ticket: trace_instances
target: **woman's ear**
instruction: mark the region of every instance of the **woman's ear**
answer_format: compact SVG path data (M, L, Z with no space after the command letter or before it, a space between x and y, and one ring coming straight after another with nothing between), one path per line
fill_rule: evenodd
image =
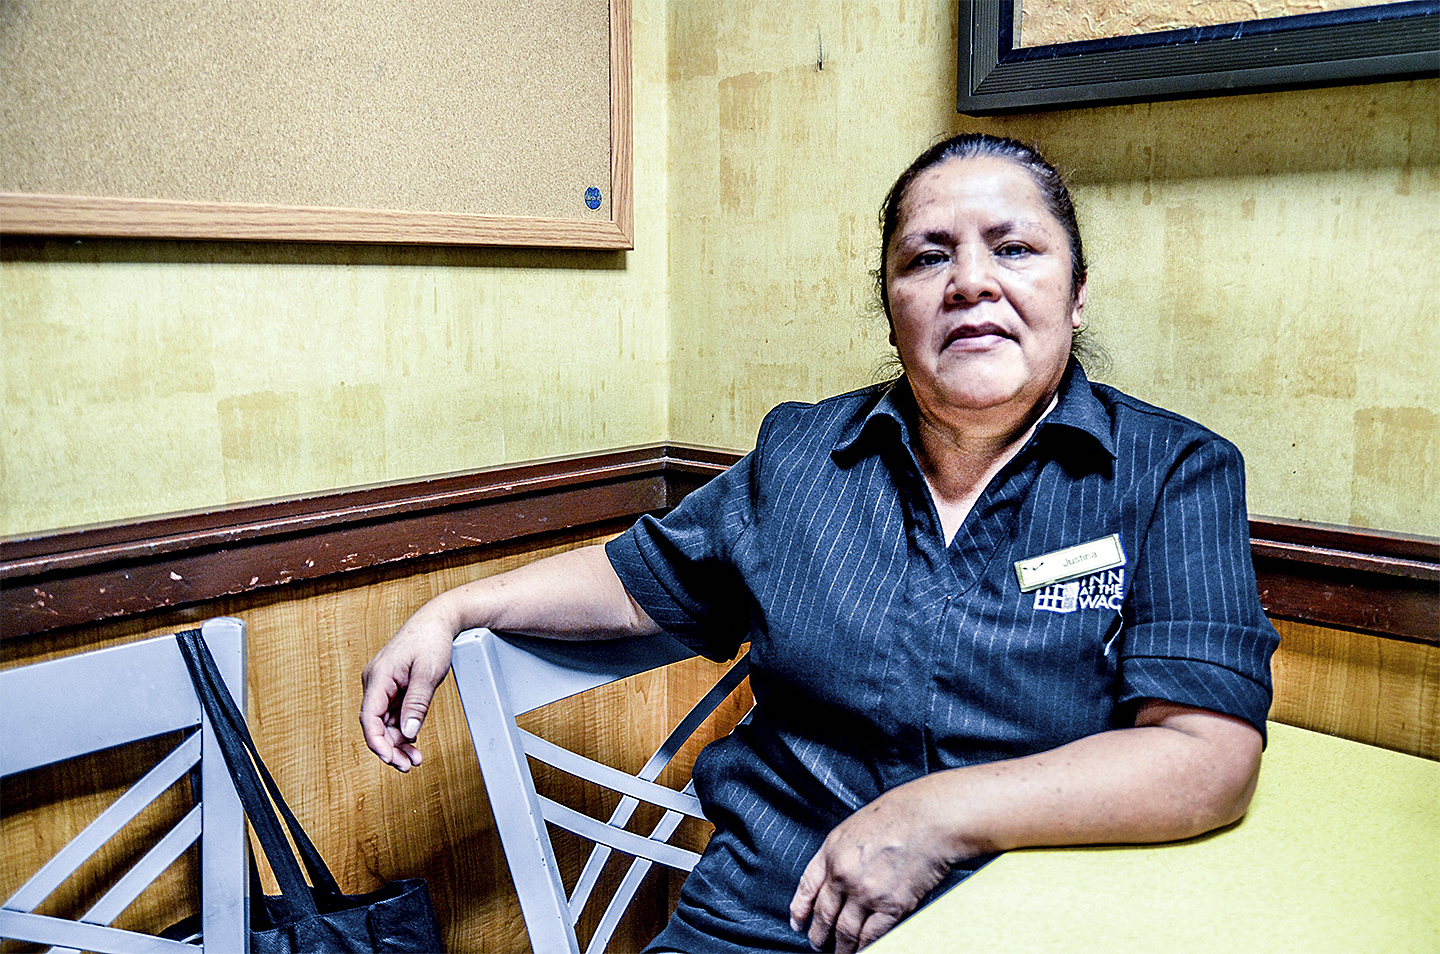
M1087 285L1083 280L1074 293L1072 308L1072 328L1078 332L1082 326L1082 313L1087 299ZM892 330L892 344L894 343Z

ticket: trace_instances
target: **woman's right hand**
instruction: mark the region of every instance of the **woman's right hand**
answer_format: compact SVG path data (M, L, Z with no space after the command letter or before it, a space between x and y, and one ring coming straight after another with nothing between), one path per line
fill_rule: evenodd
M428 603L413 615L367 665L362 674L363 694L359 719L367 746L384 762L404 773L421 763L423 756L414 741L426 717L432 697L450 669L452 641L457 633L456 625L444 608L444 596Z
M367 745L381 760L405 773L423 759L414 743L435 692L450 668L453 639L463 630L484 625L500 631L556 638L613 638L660 633L660 628L628 594L600 544L560 553L501 574L469 582L444 593L422 606L367 665L362 675L363 695L359 720Z

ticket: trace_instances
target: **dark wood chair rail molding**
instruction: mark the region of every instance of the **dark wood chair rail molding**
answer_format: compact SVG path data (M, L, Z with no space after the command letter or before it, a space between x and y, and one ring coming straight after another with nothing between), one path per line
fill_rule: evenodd
M675 444L658 444L292 498L272 500L0 540L0 636L11 638L282 586L289 583L375 568L662 512L739 459L739 452ZM1252 546L1262 602L1273 617L1440 645L1440 539L1256 517L1251 520Z
M664 511L738 459L739 454L677 445L653 445L288 498L0 539L0 638L10 638L181 606L343 573L374 568Z

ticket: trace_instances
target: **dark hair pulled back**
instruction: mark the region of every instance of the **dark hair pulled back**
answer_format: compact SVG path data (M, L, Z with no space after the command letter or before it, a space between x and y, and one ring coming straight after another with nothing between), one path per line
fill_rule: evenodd
M887 319L890 308L886 278L890 244L899 225L900 207L908 188L921 173L946 161L983 157L1001 158L1014 163L1025 170L1037 187L1047 208L1061 225L1068 239L1071 257L1071 290L1072 296L1086 280L1086 266L1083 245L1071 196L1063 177L1035 148L1013 139L975 133L958 135L936 143L915 159L891 187L880 212L881 242L880 264L876 277L878 294Z

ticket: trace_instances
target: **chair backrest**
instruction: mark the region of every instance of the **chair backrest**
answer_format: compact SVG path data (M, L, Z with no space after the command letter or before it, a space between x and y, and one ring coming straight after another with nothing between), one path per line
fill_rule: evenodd
M518 727L516 717L546 704L693 656L693 652L666 635L611 641L551 640L496 634L482 628L461 634L454 643L453 671L533 949L538 952L580 952L575 928L613 850L633 859L610 899L587 946L587 954L602 952L654 862L688 872L700 856L668 841L685 816L704 818L689 783L682 792L654 782L689 737L747 675L747 658L737 662L695 706L636 775L590 760ZM593 818L538 794L529 768L529 757L621 794L620 802L607 819ZM567 895L547 828L547 821L595 843L574 887ZM641 801L663 808L664 814L648 836L625 830Z
M68 949L127 954L138 951L196 952L194 945L108 926L177 858L198 839L201 847L201 933L204 950L241 953L249 948L246 918L247 860L244 817L236 791L173 636L163 636L0 671L0 776L7 777L68 759L190 728L183 740L0 905L0 937ZM78 868L166 790L199 768L201 801L170 830L158 832L138 860L75 920L33 913ZM236 702L244 709L245 629L240 619L216 618L203 623L202 633Z

